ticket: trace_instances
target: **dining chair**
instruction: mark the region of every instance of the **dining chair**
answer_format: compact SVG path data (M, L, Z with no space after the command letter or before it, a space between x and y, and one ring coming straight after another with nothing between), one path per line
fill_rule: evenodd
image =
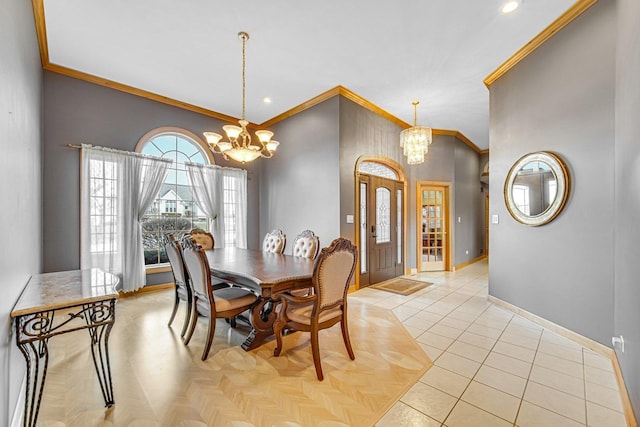
M357 256L357 249L349 239L339 238L333 241L330 246L322 249L315 263L312 277L313 293L302 297L285 293L281 295L282 304L274 328L277 344L274 350L274 356L279 356L282 350L282 333L284 329L310 332L312 353L317 377L321 382L324 378L321 365L318 334L320 330L329 328L340 322L344 344L351 360L355 359L349 338L347 318L347 293L351 279L354 273Z
M166 234L164 240L164 247L170 264L174 279L174 303L172 312L168 324L170 327L175 317L180 301L185 301L187 306L185 316L181 333L181 337L184 337L191 316L192 304L192 294L191 287L188 282L188 274L183 261L181 244L176 240L172 234Z
M281 229L275 229L274 230L266 234L263 240L262 249L265 252L278 253L283 254L286 243L286 236Z
M191 230L189 234L194 240L198 244L205 250L214 249L215 245L215 241L213 235L209 232L200 228L196 228Z
M292 255L311 259L315 259L319 251L319 239L312 230L305 230L298 235L297 235L293 242Z
M192 236L186 236L183 240L183 257L192 285L192 312L190 326L184 341L186 346L192 337L199 317L208 317L209 321L207 338L201 360L206 361L212 344L216 326L216 318L233 318L244 311L250 309L257 299L256 295L249 290L239 287L227 287L215 290L212 285L211 270L204 249L193 240Z
M296 237L293 242L292 255L295 256L311 259L315 259L320 249L320 242L318 237L312 230L305 230ZM313 288L305 288L303 289L292 290L288 293L298 296L306 296Z
M189 234L192 237L196 244L200 245L204 250L211 250L215 248L215 239L211 233L203 229L199 228L195 228L190 231ZM218 289L232 286L235 284L224 281L220 279L212 278L212 284L214 289Z

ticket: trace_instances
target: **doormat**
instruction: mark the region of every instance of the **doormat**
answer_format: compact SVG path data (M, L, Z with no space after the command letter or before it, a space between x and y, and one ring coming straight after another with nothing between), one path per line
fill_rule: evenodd
M371 288L378 289L386 291L403 295L409 295L415 292L433 284L434 283L413 280L404 278L395 278L387 281L383 282L370 286Z

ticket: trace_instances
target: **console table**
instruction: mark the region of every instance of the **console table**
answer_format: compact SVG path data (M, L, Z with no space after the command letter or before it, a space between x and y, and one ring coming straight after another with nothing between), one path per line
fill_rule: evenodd
M106 407L111 407L114 403L108 348L108 338L115 319L115 305L118 295L115 287L119 280L117 276L98 269L88 269L71 271L39 274L31 277L10 314L15 325L16 343L26 361L26 384L23 426L36 426L49 360L48 341L52 336L88 328L93 360Z

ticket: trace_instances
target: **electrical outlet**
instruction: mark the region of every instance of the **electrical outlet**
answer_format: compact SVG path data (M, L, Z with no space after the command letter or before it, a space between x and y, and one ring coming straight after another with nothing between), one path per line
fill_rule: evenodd
M498 224L499 222L499 216L497 214L493 214L491 218L491 223L494 224Z

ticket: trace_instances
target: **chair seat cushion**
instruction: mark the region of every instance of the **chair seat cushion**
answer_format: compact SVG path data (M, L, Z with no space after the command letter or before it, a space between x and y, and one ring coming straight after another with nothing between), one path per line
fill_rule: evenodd
M253 304L256 300L257 296L248 290L238 287L230 287L226 288L220 289L214 291L214 297L216 305L216 311L225 311Z
M304 306L297 307L289 306L287 309L287 317L292 321L303 324L307 325L311 325L311 316L313 305L309 304ZM342 311L341 307L337 307L326 311L321 314L319 318L319 323L323 323L329 320L333 319L342 315Z

